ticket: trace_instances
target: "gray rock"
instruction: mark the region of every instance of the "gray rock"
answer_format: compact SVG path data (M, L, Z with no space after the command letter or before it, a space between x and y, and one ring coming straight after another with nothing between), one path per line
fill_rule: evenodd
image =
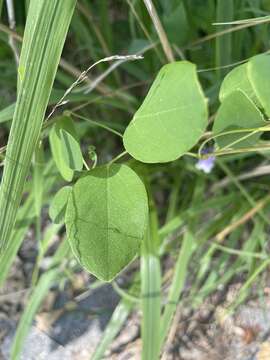
M101 338L103 331L119 299L110 285L105 285L93 291L84 299L78 302L78 307L73 311L65 312L53 325L47 334L33 325L25 343L23 351L21 356L21 360L78 360L90 359L89 358ZM15 325L11 330L0 347L5 360L9 360L11 346L15 331Z

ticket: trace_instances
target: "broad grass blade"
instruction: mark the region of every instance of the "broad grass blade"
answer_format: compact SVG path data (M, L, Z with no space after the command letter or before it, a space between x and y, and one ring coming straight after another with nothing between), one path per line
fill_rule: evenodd
M192 232L187 231L184 237L184 240L175 266L173 279L164 313L162 317L161 334L160 342L161 346L163 345L167 335L170 328L171 322L179 300L182 291L185 283L189 261L196 247L196 244Z
M153 210L153 205L150 205L149 227L142 246L141 267L141 277L142 309L143 313L142 326L142 340L143 344L142 355L142 360L157 360L159 357L160 345L159 347L160 331L161 305L161 275L160 262L158 254L158 247L159 243L157 225L157 216L155 210Z
M14 342L12 348L11 359L16 360L20 358L20 353L21 353L24 341L28 333L35 315L41 303L47 294L50 288L54 282L58 279L59 275L59 269L53 269L43 274L38 283L29 300L26 308L20 320L17 330Z
M34 221L35 217L35 210L34 189L30 194L25 202L19 210L16 224L12 232L11 239L12 237L12 242L10 242L5 252L0 255L0 288L2 287L6 279L10 269L18 250L22 243L29 227ZM51 160L47 165L45 170L44 175L46 179L44 185L44 189L51 189L56 179L56 175L51 175L55 168Z
M4 250L10 238L11 232L14 225L18 208L22 197L24 185L34 151L36 147L40 134L41 128L56 72L62 50L75 5L76 0L42 0L38 1L32 0L30 4L29 15L27 21L19 69L19 85L18 96L7 148L3 177L0 192L0 251Z

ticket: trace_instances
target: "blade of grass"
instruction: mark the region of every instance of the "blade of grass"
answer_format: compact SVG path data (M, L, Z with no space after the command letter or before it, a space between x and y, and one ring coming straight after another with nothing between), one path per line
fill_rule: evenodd
M136 10L134 4L130 1L132 0L127 0L127 2L133 15L137 21L143 32L151 45L154 45L155 43L155 42L152 38L147 29L144 25L143 22L140 17ZM161 63L162 65L164 62L164 56L160 54L159 50L155 45L154 48L155 52Z
M226 73L226 69L221 69L219 68L232 63L231 52L232 54L232 35L233 34L229 33L221 37L216 37L216 59L215 66L218 68L217 71L218 78L220 78ZM217 9L216 18L217 22L229 21L233 20L234 8L233 0L217 0Z
M34 191L32 191L24 203L19 210L17 220L11 236L14 241L10 242L5 252L0 255L0 289L4 283L8 274L10 268L18 251L18 250L21 245L29 227L35 220L35 208ZM51 189L56 179L55 175L52 176L52 170L54 170L54 165L52 160L47 165L44 172L45 180L44 189Z
M198 45L216 38L216 37L225 35L231 33L241 30L251 27L267 23L270 21L270 17L266 16L263 20L259 21L252 21L231 27L228 29L222 30L218 32L210 34L204 37L202 37L197 40L196 40L185 47L183 47L183 51L184 50L194 47Z
M9 26L12 31L14 31L16 28L15 12L13 0L6 0L6 4L8 16ZM18 66L19 60L19 51L17 47L17 45L13 37L11 36L9 36L9 43L11 48L13 52L16 63L17 67Z
M94 19L89 5L86 0L85 4L83 4L79 2L77 6L78 10L81 12L92 28L99 43L101 48L102 48L104 55L104 56L108 57L111 55L112 51L110 51L109 47L105 38L100 28L96 24ZM104 3L105 6L101 7L100 11L102 27L103 31L108 27L110 27L109 16L108 12L109 10L108 4ZM117 87L121 85L121 81L119 75L117 71L113 73ZM102 20L106 20L104 21L102 23ZM104 13L104 17L102 16ZM100 0L99 5L101 2Z
M176 59L174 59L174 55L171 47L166 34L163 27L153 3L152 0L144 0L144 2L155 28L158 35L163 48L165 54L167 58L168 62L172 62Z
M185 283L189 261L192 255L196 248L196 243L193 234L189 231L187 231L184 236L183 244L179 253L177 261L174 270L174 274L168 297L166 306L165 307L161 322L160 343L161 348L162 348L169 330L179 299Z
M112 52L114 45L113 38L114 30L113 32L113 27L109 19L110 19L110 13L109 15L110 8L106 0L102 0L98 1L97 5L99 9L100 18L100 22L102 25L102 30L109 47Z
M193 300L196 306L199 306L204 300L208 296L220 286L224 286L237 274L247 270L251 273L250 270L253 262L255 258L245 256L245 254L254 254L260 240L264 236L263 231L263 224L260 220L256 220L255 225L250 236L243 245L243 251L239 251L237 259L231 264L231 257L226 254L219 257L218 265L217 269L212 268L210 273L202 285L200 289L195 287L193 290L194 298ZM231 247L236 247L242 234L242 229L237 229L232 235L229 240L231 243ZM209 250L209 254L213 259L215 254L215 250L220 250L216 244L213 244ZM267 257L263 252L262 257ZM199 270L198 274L200 274Z
M166 219L165 223L166 223L171 220L175 216L177 207L177 202L179 199L179 195L181 186L180 186L182 178L177 174L178 175L174 175L174 179L171 192L170 194L169 201L168 209L166 215Z
M39 143L35 152L34 156L33 177L33 182L35 203L36 215L36 228L35 226L36 234L36 239L39 245L41 238L41 216L42 204L44 188L44 177L43 173L44 167L44 154L43 147L42 143Z
M229 307L228 312L231 313L242 303L243 303L247 296L248 296L248 292L250 288L257 278L270 264L270 260L269 259L262 261L259 267L258 265L252 274L251 274L247 280L242 286L239 291L237 296L234 301Z
M104 354L113 340L117 335L125 323L127 318L132 310L133 310L136 304L135 302L130 300L125 297L121 299L114 312L109 322L106 327L101 340L96 349L91 359L92 360L99 360L103 359ZM136 273L133 283L130 288L129 293L136 297L139 295L138 286L138 273Z
M13 104L9 105L9 106L5 108L0 111L0 123L8 121L12 119L14 112L15 108L15 104Z
M41 0L37 2L31 1L29 12L34 17L28 18L26 26L26 40L24 40L19 70L20 83L18 97L8 143L3 176L0 192L0 250L2 253L10 239L11 232L14 225L18 208L22 197L25 180L28 172L32 156L34 152L41 130L42 124L60 57L69 25L76 1L74 0L53 0L49 1ZM39 11L34 12L34 8Z
M0 0L0 18L2 15L3 8L4 0Z
M56 282L59 275L59 269L52 269L43 274L40 279L37 285L31 295L28 301L27 305L21 318L17 329L14 341L12 346L11 357L12 360L16 360L20 358L20 354L22 350L24 341L28 333L35 315L43 300L47 294L52 284Z
M123 135L114 129L104 124L90 119L73 112L70 112L70 114L76 118L78 118L82 120L88 121L90 123L94 126L96 126L104 129L122 138L123 136Z
M27 13L30 5L30 0L25 0L25 7Z
M104 358L104 354L113 340L117 335L126 321L127 318L135 305L134 303L126 299L122 299L115 309L113 314L102 336L102 339L90 360L100 360Z
M239 190L244 198L245 198L252 208L256 208L258 206L258 202L256 202L246 189L237 178L230 169L225 163L225 162L218 159L217 162L218 165L231 180L231 181ZM262 208L258 208L258 215L263 219L265 223L269 225L270 223L270 222L268 218L264 212L263 209L263 205Z
M52 240L58 232L62 226L61 224L51 224L46 230L44 234L43 239L41 237L41 233L40 236L39 251L32 274L31 285L33 288L36 284L38 279L39 270L39 267L44 256ZM59 246L58 249L60 248Z
M33 195L28 197L28 198L20 210L18 214L18 222L23 219L23 224L18 228L16 230L16 224L12 234L13 240L8 246L5 252L0 255L0 287L2 287L5 281L11 266L22 242L26 234L29 227L34 219L34 199ZM32 213L33 217L29 217Z
M216 241L221 242L225 239L227 235L233 232L234 230L248 222L249 220L253 220L254 222L254 217L259 211L260 210L264 208L269 201L270 200L270 196L269 195L265 197L260 201L258 201L255 207L249 210L243 215L238 219L233 222L220 231L216 236Z
M37 284L33 289L28 299L27 305L20 319L12 346L11 353L11 360L16 360L20 359L20 354L22 350L24 342L28 334L35 316L42 302L48 293L49 290L54 283L58 283L60 280L64 278L60 265L63 259L67 258L69 250L70 250L68 242L66 238L64 238L61 243L57 250L51 259L50 265L50 269L43 274L40 278ZM55 229L54 225L53 224L51 228L53 232Z
M157 360L159 357L160 348L159 344L161 309L161 277L160 262L158 252L159 241L157 223L157 217L154 205L151 201L150 205L149 224L142 246L141 265L141 285L142 307L143 314L142 325L142 340L143 344L142 355L142 360Z
M89 7L88 8L87 4L78 3L77 8L84 16L92 27L104 53L105 57L109 57L111 54L111 53L101 31L99 27L95 24L94 19ZM103 23L104 26L108 24L108 17Z

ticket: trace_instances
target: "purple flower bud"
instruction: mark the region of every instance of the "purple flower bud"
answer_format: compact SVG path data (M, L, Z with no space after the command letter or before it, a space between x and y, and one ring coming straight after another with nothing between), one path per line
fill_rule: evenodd
M195 166L198 170L202 170L204 173L209 174L212 170L215 165L215 156L211 156L210 154L210 156L204 159L201 159L197 162ZM207 154L207 153L211 153L213 149L206 149L202 151L202 153Z

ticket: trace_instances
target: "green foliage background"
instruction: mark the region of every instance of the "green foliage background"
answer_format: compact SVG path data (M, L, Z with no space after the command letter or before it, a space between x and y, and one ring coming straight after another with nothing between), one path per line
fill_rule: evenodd
M105 221L106 209L100 206L108 201L108 194L80 171L97 165L110 164L112 160L126 165L113 165L137 174L136 180L124 177L124 183L135 182L138 189L129 196L118 184L119 211L127 209L123 217L112 216L113 223L105 226L115 229L115 220L123 221L137 240L126 258L120 245L111 276L99 276L110 281L136 254L146 221L142 210L136 205L139 197L146 209L145 191L139 189L143 181L148 195L149 222L140 250L141 266L137 265L125 290L119 289L116 278L115 289L122 297L92 359L100 359L125 322L132 309L142 310L142 358L155 360L162 351L178 303L196 308L213 292L240 278L242 283L238 296L229 306L228 311L232 311L247 298L250 290L268 268L269 196L269 175L268 128L270 80L268 55L255 56L269 51L269 0L190 0L155 1L156 15L164 29L165 38L158 30L153 15L149 16L146 5L150 1L128 0L79 0L75 8L54 82L54 75L75 1L68 0L70 9L63 0L54 13L52 2L40 1L36 7L28 8L31 1L14 1L16 28L11 28L6 6L1 0L0 49L0 159L11 165L6 184L13 184L7 197L2 184L1 214L2 242L12 239L0 256L0 284L4 285L13 261L30 227L34 229L38 252L29 295L29 301L17 330L12 352L14 360L18 357L32 321L50 287L64 282L70 286L70 276L81 267L75 263L62 225L68 196L57 192L69 182L89 181L89 202L81 211L87 213L93 204L99 206L98 225ZM173 56L176 61L184 60L195 64L197 68L186 62L175 65L170 82L157 93L166 99L164 103L150 102L150 112L169 110L189 92L201 102L201 107L192 106L188 112L176 112L163 134L144 122L141 129L148 135L140 138L132 132L130 122L138 109L132 124L139 123L138 114L146 115L149 110L145 104L140 107L159 71ZM66 102L60 106L47 118L66 91L90 65L104 57L143 53L144 60L101 62L65 98ZM196 163L205 148L215 148L216 162L214 170L208 175L196 169ZM11 129L11 118L16 135L26 123L25 148L16 143L12 151L6 153L6 146ZM50 250L56 233L58 237L57 249L51 257L48 271L42 271L40 265ZM191 72L190 81L177 80L176 67L184 65ZM16 65L11 39L20 53L23 35L24 39L20 68ZM28 11L39 14L41 21L25 26ZM205 105L196 78L197 76L208 102L209 117L207 127ZM182 129L188 146L178 149L177 138ZM60 220L43 227L50 205L51 218ZM193 140L189 124L198 125L200 131ZM91 261L90 272L101 266L93 263L95 256L84 251ZM177 117L184 119L183 128L175 132ZM156 151L150 146L154 137L160 143ZM22 107L18 90L16 86L27 98ZM38 7L48 11L46 20ZM248 133L248 138L231 146L241 138ZM55 22L52 28L49 22L50 16ZM33 25L38 36L33 39ZM16 206L21 204L15 220ZM7 219L12 219L5 232ZM177 82L183 86L178 93ZM28 107L31 117L24 114ZM167 117L158 120L166 124ZM138 160L131 159L126 150ZM137 214L132 226L128 225ZM228 133L220 137L220 131ZM42 57L41 48L47 56ZM168 257L171 265L166 267ZM17 166L14 171L13 160Z

